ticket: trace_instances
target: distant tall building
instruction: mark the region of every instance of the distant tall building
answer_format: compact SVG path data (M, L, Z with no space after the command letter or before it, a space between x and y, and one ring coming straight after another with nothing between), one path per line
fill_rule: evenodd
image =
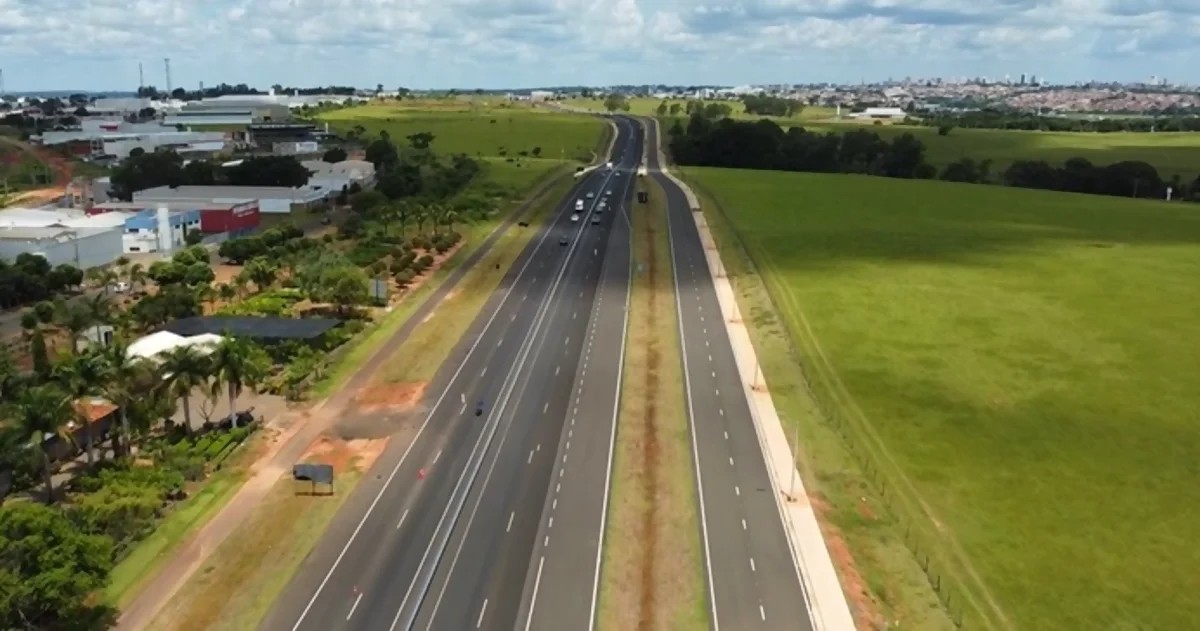
M1019 81L1019 85L1025 85L1026 83L1026 77L1025 73L1021 73Z

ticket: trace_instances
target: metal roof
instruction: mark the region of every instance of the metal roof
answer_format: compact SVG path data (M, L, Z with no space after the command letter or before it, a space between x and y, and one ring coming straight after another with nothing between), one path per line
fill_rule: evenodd
M341 324L341 320L325 318L306 318L302 319L265 316L196 316L176 320L166 325L165 330L184 336L192 336L207 333L228 335L256 339L268 339L272 340L291 339L303 340L314 339Z

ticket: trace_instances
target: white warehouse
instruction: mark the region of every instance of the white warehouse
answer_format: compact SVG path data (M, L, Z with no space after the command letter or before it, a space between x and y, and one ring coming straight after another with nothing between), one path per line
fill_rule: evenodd
M241 202L248 200L258 200L260 212L280 214L311 209L324 204L330 191L308 187L289 188L285 187L223 186L180 186L176 187L162 186L132 193L132 202L148 204L183 202L196 203L218 203Z

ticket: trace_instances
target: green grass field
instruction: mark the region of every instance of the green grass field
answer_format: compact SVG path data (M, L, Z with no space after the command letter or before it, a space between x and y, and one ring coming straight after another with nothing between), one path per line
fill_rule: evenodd
M519 157L520 152L528 152L532 156L535 148L540 148L540 158L588 161L597 150L605 122L597 118L585 115L565 115L495 98L490 101L460 99L436 101L405 101L378 103L324 113L318 117L343 133L360 124L370 136L386 130L396 142L403 143L405 136L420 132L429 132L436 135L432 147L439 153L461 153L482 157Z
M882 505L855 509L883 540L903 540L929 557L930 569L970 628L1069 629L1189 629L1200 616L1200 520L1195 519L1200 429L1193 422L1200 394L1192 385L1200 376L1192 341L1200 334L1200 288L1190 280L1200 273L1200 213L1192 206L1002 188L849 176L687 169L719 203L757 265L807 374L819 412L782 402L784 418L825 419L867 463L868 478L883 481ZM768 367L767 383L796 381L798 368ZM891 529L876 521L871 512L895 515ZM872 582L880 601L900 599ZM822 483L839 478L816 462Z
M845 131L860 127L875 131L886 139L910 131L927 146L927 161L940 167L964 157L993 160L992 173L999 174L1014 161L1022 159L1043 160L1058 165L1073 157L1084 157L1096 164L1104 165L1127 160L1144 161L1156 167L1165 180L1178 174L1186 185L1200 175L1200 133L1175 132L1154 134L1125 132L1113 133L1047 132L1005 130L953 129L948 136L939 136L935 128L923 127L820 122L804 124L805 128L815 131Z

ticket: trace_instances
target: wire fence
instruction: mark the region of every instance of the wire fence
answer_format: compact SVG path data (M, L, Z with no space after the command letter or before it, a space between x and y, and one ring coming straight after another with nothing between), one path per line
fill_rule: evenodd
M796 301L771 273L761 273L760 277L776 310L793 315L800 323L781 317L788 331L787 342L803 376L804 386L819 410L821 418L837 433L902 531L904 544L913 555L948 616L958 628L974 630L1007 630L1013 627L993 600L950 531L938 523L908 476L892 457L869 419L861 411L824 356ZM769 259L746 242L733 226L726 210L709 191L693 178L683 177L700 195L704 206L713 209L730 236L731 246L740 250L760 272L771 270Z

